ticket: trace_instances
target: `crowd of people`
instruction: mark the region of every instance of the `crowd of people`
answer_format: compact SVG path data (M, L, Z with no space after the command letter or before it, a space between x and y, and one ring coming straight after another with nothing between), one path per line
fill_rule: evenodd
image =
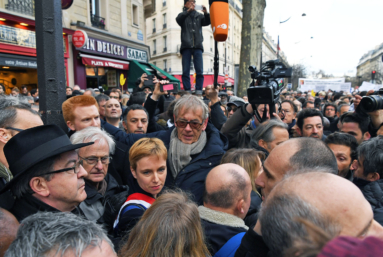
M154 87L144 85L148 77L144 73L137 81L134 91L87 89L82 91L78 86L66 88L67 99L62 105L62 115L67 126L65 130L55 125L43 123L36 105L23 96L0 94L0 256L12 257L21 256L151 256L234 256L238 257L265 256L379 256L383 244L383 109L361 114L358 107L363 97L373 92L317 92L283 91L273 113L269 113L270 105L264 104L253 105L247 96L239 97L208 84L202 95L183 90L175 94L160 91L160 85L166 81L154 80ZM257 118L256 112L266 119L262 121ZM28 92L38 98L36 91Z

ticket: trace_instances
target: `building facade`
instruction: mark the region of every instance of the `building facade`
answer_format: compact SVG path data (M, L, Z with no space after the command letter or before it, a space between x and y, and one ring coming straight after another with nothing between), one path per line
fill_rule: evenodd
M138 67L143 68L140 63L147 65L150 57L149 48L145 43L146 37L143 2L139 0L75 0L70 8L62 11L63 39L63 48L65 60L67 86L79 85L82 89L102 86L106 88L135 86L126 82L132 83L137 79L136 75L141 72L133 72L132 68ZM11 88L27 85L29 89L38 87L37 75L35 21L35 11L34 0L0 0L0 82L6 86L8 92ZM75 48L72 43L73 35L76 30L82 30L87 34L88 40L84 47L80 49Z
M182 57L180 52L181 40L181 27L176 23L176 18L183 9L184 2L177 0L144 0L144 4L146 23L146 32L147 44L150 46L151 56L150 62L173 75L182 81ZM229 24L228 37L225 42L218 42L219 62L219 77L218 81L222 83L224 79L224 75L228 74L230 83L235 80L235 71L240 61L242 22L242 0L229 0ZM214 40L211 26L207 26L202 28L204 40L203 45L204 49L203 58L203 72L205 76L204 86L213 82L215 41ZM277 46L265 32L263 40L263 62L268 60L277 58L276 50ZM206 6L209 12L209 0L203 0L196 3ZM194 70L192 64L190 74L193 78ZM281 51L281 58L286 63L286 59Z
M371 50L360 58L357 68L357 73L356 75L359 81L359 82L364 81L368 81L372 80L372 72L375 71L375 75L374 83L377 84L383 84L383 43L375 47L375 49Z

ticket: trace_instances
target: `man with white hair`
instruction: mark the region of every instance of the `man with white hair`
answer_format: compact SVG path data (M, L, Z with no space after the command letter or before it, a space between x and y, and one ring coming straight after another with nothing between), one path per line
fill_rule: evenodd
M103 124L105 130L109 132L115 139L130 146L136 141L143 137L157 137L163 141L168 150L168 155L167 166L169 170L166 181L165 186L176 186L186 191L190 191L194 195L194 199L197 203L202 204L202 200L206 175L211 169L219 164L221 159L227 148L227 140L213 125L208 122L208 107L202 100L195 96L187 95L180 98L175 105L174 110L174 127L167 130L142 135L132 134L127 134L107 123ZM160 82L155 81L156 85L154 90L153 95L149 96L147 101L158 101L160 96L168 92L160 92Z
M92 221L96 221L100 223L109 223L103 219L103 217L107 201L116 194L122 192L125 187L120 187L117 181L108 172L108 167L111 159L110 155L114 154L115 148L115 142L109 134L99 128L90 126L73 134L70 139L73 144L79 144L83 143L94 142L94 144L82 148L77 151L80 161L80 163L88 174L84 177L85 181L85 190L87 197L79 206L87 219ZM112 225L109 219L110 224L105 225ZM116 217L112 217L113 220Z
M69 213L59 213L39 212L27 218L22 222L16 238L11 245L5 255L7 257L32 256L63 256L100 257L117 257L112 243L101 227L93 222Z

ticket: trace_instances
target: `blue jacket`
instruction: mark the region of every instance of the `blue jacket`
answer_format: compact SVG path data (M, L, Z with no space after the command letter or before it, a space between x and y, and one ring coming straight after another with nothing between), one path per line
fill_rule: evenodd
M209 122L206 128L207 138L207 142L205 147L201 153L191 156L192 158L191 162L179 172L176 178L173 178L172 173L168 169L165 186L171 188L179 188L192 194L195 202L201 205L203 203L202 199L204 190L204 185L207 174L211 169L220 164L221 159L228 147L228 139L223 135ZM169 149L171 133L175 127L169 128L171 129L151 133L143 135L131 134L127 134L121 130L107 123L103 122L104 129L114 137L116 141L120 141L130 147L138 140L144 137L156 137L163 141L167 149ZM130 171L130 167L126 167L126 172L128 172L130 177L130 181L135 181ZM129 183L129 187L134 186ZM169 163L166 164L169 168Z

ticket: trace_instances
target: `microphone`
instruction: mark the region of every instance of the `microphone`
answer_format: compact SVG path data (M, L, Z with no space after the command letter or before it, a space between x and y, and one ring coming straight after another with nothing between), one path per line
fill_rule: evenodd
M228 35L229 17L229 7L228 0L209 0L210 10L210 15L211 25L215 41L221 42L226 41Z

